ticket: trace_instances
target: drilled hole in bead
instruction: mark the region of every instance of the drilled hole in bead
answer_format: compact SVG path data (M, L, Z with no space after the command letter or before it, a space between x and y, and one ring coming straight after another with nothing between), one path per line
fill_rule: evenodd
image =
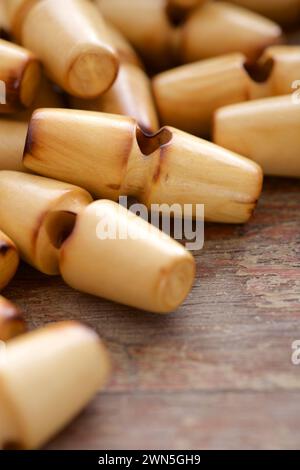
M244 63L244 67L250 78L255 82L259 83L263 83L267 81L269 79L274 67L274 60L271 58L263 62L258 62L253 64L249 63Z
M60 249L65 240L70 236L74 228L76 221L77 215L71 212L65 211L56 211L49 214L49 216L46 225L46 229L49 239L51 243L56 249Z
M141 128L137 128L136 135L137 142L142 153L147 156L153 153L160 148L165 145L169 143L172 139L172 134L169 130L165 128L161 129L158 133L150 135L146 134Z

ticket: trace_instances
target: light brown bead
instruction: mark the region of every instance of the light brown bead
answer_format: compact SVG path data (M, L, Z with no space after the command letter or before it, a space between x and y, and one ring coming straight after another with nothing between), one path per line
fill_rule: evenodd
M41 75L41 68L36 56L29 51L14 44L0 39L0 79L1 83L0 108L0 113L12 113L21 110L30 106L35 98L40 83Z
M22 28L22 43L36 54L41 60L50 78L58 84L66 91L72 95L84 98L93 98L109 89L117 77L119 63L116 53L110 42L109 34L99 11L91 2L84 0L43 0L32 7L27 15Z
M243 7L247 8L263 15L270 18L275 21L279 22L281 24L287 25L296 23L300 18L300 0L229 0L230 2Z
M42 446L57 433L70 423L105 384L110 374L110 360L106 350L99 338L91 329L76 322L63 322L57 324L53 324L21 336L8 342L5 349L3 360L0 367L0 448L36 449Z
M7 235L0 231L0 291L5 288L14 276L18 267L19 263L19 255L16 247L14 243ZM1 205L3 205L2 202L3 200L1 198Z
M61 244L73 229L77 214L92 201L91 196L82 189L68 184L18 172L8 171L1 171L0 176L0 200L6 202L0 205L0 227L16 244L23 259L39 270L47 274L59 274L58 255Z
M26 332L26 324L23 316L20 309L17 306L0 295L0 341L5 342L17 336ZM0 346L0 364L1 362L1 353L3 352Z
M300 178L300 99L298 92L298 97L286 96L259 100L226 107L221 109L216 113L214 131L214 142L228 149L242 154L260 164L266 174L271 175Z
M201 7L195 10L181 27L178 43L180 48L182 61L186 63L234 52L241 52L252 62L258 58L266 47L278 43L282 41L282 32L280 27L275 23L257 14L245 9L223 2L208 2Z
M178 204L182 208L187 204L193 204L193 214L196 215L196 204L205 204L206 219L211 221L239 223L246 222L251 215L261 191L262 181L262 173L260 168L252 162L217 146L171 127L165 127L152 136L145 135L134 120L121 116L79 111L49 109L36 111L30 123L24 160L24 164L27 168L40 174L82 186L99 198L103 197L117 201L120 195L134 196L149 207L153 204Z
M97 201L90 205L79 214L76 225L73 232L63 245L60 256L60 268L62 276L67 284L78 290L137 308L157 313L168 313L177 309L191 290L195 274L195 263L192 255L179 244L145 221L114 202L108 201Z

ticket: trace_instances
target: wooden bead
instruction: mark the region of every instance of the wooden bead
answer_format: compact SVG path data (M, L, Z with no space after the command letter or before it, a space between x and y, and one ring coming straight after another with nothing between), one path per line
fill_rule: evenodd
M195 10L188 18L181 28L181 37L179 41L181 57L184 62L191 62L233 52L241 52L251 61L255 61L261 54L265 48L282 41L282 32L280 27L275 23L257 14L242 8L222 2L218 3L208 2L201 7Z
M37 93L41 77L41 70L39 62L33 54L25 49L4 40L0 40L0 80L5 84L5 88L1 87L1 94L6 95L3 97L1 96L0 113L10 113L18 111L31 105Z
M158 74L153 80L153 88L161 122L181 129L196 135L206 136L210 135L213 114L219 107L248 100L251 86L251 80L245 69L246 58L241 54L232 54L186 65Z
M91 197L86 191L68 184L50 180L36 176L12 171L1 171L0 176L0 200L6 202L0 206L0 227L16 244L23 259L44 273L54 275L59 273L58 260L58 254L61 244L73 229L77 213L92 201Z
M0 296L0 340L5 342L17 336L26 332L26 324L23 316L19 308L11 302L4 298L5 297ZM0 364L1 362L1 349L0 351Z
M193 284L195 273L195 263L192 255L179 244L140 218L113 202L109 201L96 201L79 214L74 231L61 248L60 267L62 276L67 284L78 290L141 309L157 313L168 313L174 311L185 299ZM110 236L106 236L105 231L108 226L112 231ZM103 228L99 228L104 220Z
M249 9L261 14L262 15L270 18L278 23L286 25L296 23L300 18L300 0L229 0L230 2L235 4Z
M6 287L14 276L17 270L19 263L19 255L16 247L12 240L0 230L0 291ZM3 205L1 201L1 206Z
M6 346L5 357L0 368L0 448L5 449L15 448L20 449L36 449L42 446L57 433L61 431L88 403L93 397L105 384L110 372L110 361L106 350L99 338L91 329L76 322L64 322L47 326L43 328L21 336L8 342Z
M151 83L147 75L140 67L130 64L123 63L120 67L118 78L110 90L96 99L91 101L75 98L70 101L74 109L79 109L130 116L136 120L141 128L148 133L153 133L159 130L159 124L157 114L154 103L151 88Z
M95 0L105 18L115 26L130 42L149 66L155 69L167 68L173 64L172 49L173 45L174 29L169 17L165 0L130 0L128 3L123 0Z
M206 219L211 221L239 223L247 221L251 215L261 191L262 181L262 173L260 168L252 162L217 146L170 127L165 127L152 136L145 135L139 128L134 120L122 116L80 111L43 109L35 112L30 123L24 159L24 165L29 169L43 175L82 186L99 198L103 197L117 201L120 195L134 196L149 207L153 204L193 204L194 216L197 204L205 204Z
M28 126L26 122L9 120L7 119L0 119L0 170L26 171L23 162L23 154L27 132Z
M300 177L300 108L299 103L294 102L294 98L290 96L279 97L260 100L229 106L221 109L215 114L214 141L218 144L233 151L238 152L255 161L263 167L265 173L269 175L292 177Z
M22 28L22 43L36 54L41 59L50 78L58 84L66 91L72 95L84 98L93 98L108 90L116 79L119 65L116 53L110 43L110 37L99 11L91 2L84 0L43 0L32 7L27 15Z

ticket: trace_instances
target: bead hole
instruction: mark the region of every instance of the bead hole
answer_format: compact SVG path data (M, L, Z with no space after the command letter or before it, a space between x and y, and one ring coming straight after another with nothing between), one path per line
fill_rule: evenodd
M140 149L142 153L146 156L150 155L163 146L168 144L172 139L172 134L169 130L165 128L161 129L158 133L149 135L145 133L141 128L137 128L136 135L137 142Z
M60 249L64 242L70 236L73 231L76 221L77 215L74 213L66 211L53 211L49 216L46 225L46 229L49 239L51 243L56 249Z
M274 67L274 60L271 58L263 62L259 62L259 61L253 64L249 63L244 63L244 67L249 76L254 82L259 83L265 83L270 77Z

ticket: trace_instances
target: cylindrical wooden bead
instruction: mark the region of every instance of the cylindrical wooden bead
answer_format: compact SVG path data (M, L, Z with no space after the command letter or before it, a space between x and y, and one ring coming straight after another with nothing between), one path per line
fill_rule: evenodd
M10 31L15 37L15 38L19 40L21 36L21 32L24 20L25 20L26 16L30 10L32 6L40 0L2 0L4 10L6 14L7 21L8 27Z
M294 102L294 97L285 96L254 101L226 107L221 109L215 114L214 141L218 144L233 151L238 152L255 161L262 166L266 174L279 176L294 177L300 177L300 109L299 102Z
M184 301L192 286L195 274L195 263L192 255L179 244L142 219L138 217L116 203L109 201L96 201L79 214L74 231L62 246L60 261L60 270L65 282L75 289L134 307L157 313L167 313L175 310Z
M210 2L197 9L191 14L181 28L179 43L181 57L184 62L191 62L233 52L241 52L251 61L255 61L261 54L264 49L270 45L275 44L281 41L282 33L281 28L270 20L248 10L223 2L217 3L213 2Z
M263 15L270 18L278 23L286 25L295 23L299 20L300 16L300 0L229 0L230 2L243 7L247 8Z
M107 92L94 100L90 101L84 100L77 98L71 99L72 108L115 114L125 115L134 118L142 129L148 133L155 133L159 128L159 124L151 89L151 83L145 72L138 66L127 63L121 64L118 77L111 89Z
M25 49L4 40L0 40L0 113L12 113L23 109L31 105L37 93L41 77L41 68L39 62L33 54Z
M148 207L152 204L193 204L193 214L196 215L196 204L205 204L206 219L212 221L242 223L249 219L261 191L262 179L261 169L251 161L171 127L162 128L158 133L151 136L145 135L139 128L134 120L125 117L91 112L49 109L36 111L30 123L24 160L24 166L40 174L82 186L97 196L115 200L121 195L128 195L136 197Z
M26 324L23 316L20 309L15 305L11 302L4 298L5 297L0 296L0 340L5 342L17 336L26 332ZM1 362L1 351L0 349L0 364Z
M174 32L174 28L168 15L166 0L130 0L129 2L124 0L95 0L99 7L105 18L113 24L130 42L149 66L158 69L167 68L173 64L174 60L172 54L172 49Z
M27 132L28 127L27 123L20 121L15 121L7 119L0 119L0 170L4 170L25 171L25 168L23 164L23 154Z
M73 229L77 214L92 201L91 196L82 189L68 184L18 172L2 171L0 175L0 200L4 202L0 206L0 227L16 244L24 260L46 274L59 274L58 255L61 244Z
M0 292L9 283L14 276L18 267L19 263L19 255L16 247L12 240L0 230ZM1 206L6 204L4 203L1 197Z
M116 53L111 45L109 34L99 11L91 2L84 0L43 0L32 7L27 15L22 28L22 43L31 50L35 52L42 61L49 76L66 91L73 95L85 98L93 98L110 88L117 76L118 68L118 61Z
M185 65L157 75L153 80L153 90L162 124L167 124L191 133L204 136L209 135L214 111L220 107L230 104L249 100L249 90L251 86L251 80L245 69L246 58L241 54L231 54L220 57Z
M42 446L73 419L88 403L92 398L106 383L110 370L110 361L106 350L99 338L91 329L76 322L64 322L50 325L7 342L5 353L5 359L0 368L0 448L36 449Z

